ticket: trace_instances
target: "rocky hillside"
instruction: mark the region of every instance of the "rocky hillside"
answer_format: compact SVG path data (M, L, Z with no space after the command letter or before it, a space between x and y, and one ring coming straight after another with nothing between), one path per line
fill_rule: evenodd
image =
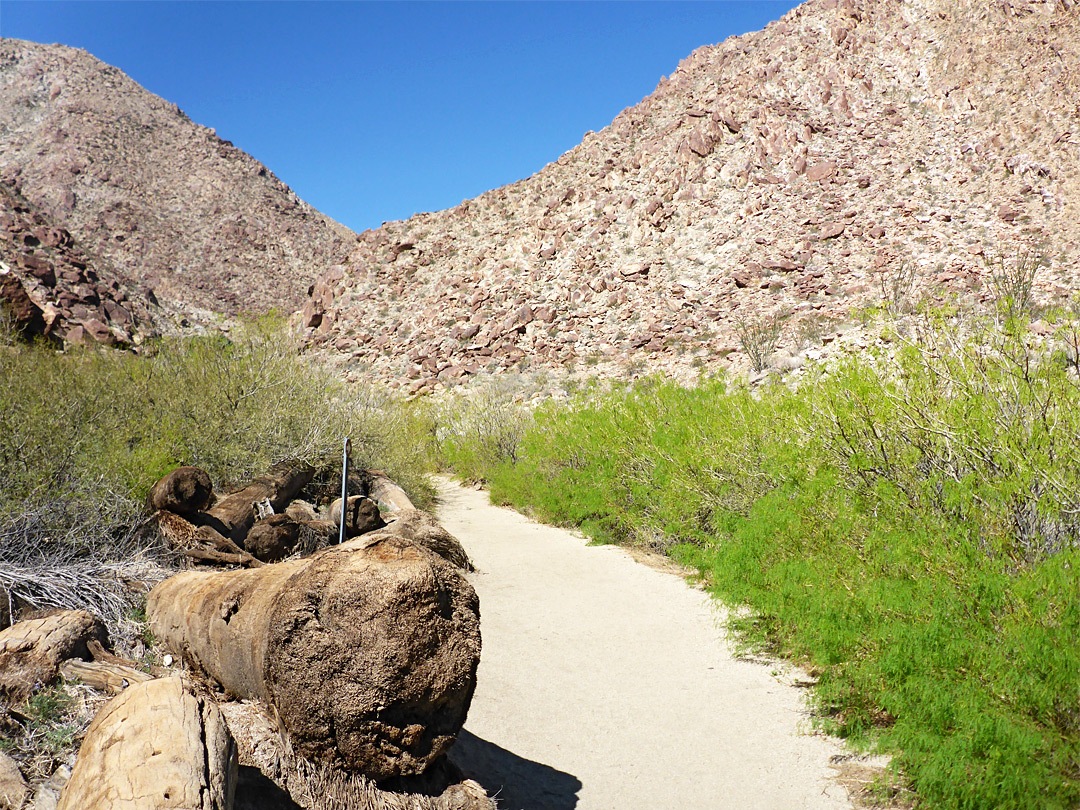
M61 343L85 344L91 340L105 345L134 346L155 333L159 312L152 294L142 290L128 278L115 274L107 263L94 262L84 254L66 229L54 225L24 198L8 186L0 182L0 301L12 326L29 337L42 337Z
M534 176L439 213L423 214L361 234L358 248L319 278L298 319L312 346L333 356L347 375L377 375L417 393L507 369L557 371L575 367L611 377L649 371L691 376L698 368L747 367L736 325L781 319L781 346L793 351L829 337L859 309L886 301L898 309L925 300L977 307L993 299L992 266L1012 268L1019 250L1047 259L1035 283L1041 301L1064 300L1080 287L1080 10L1072 0L977 2L970 0L811 0L766 29L694 51L653 93Z
M148 92L124 74L78 49L6 39L0 41L0 182L24 198L52 226L66 230L90 259L98 275L115 274L153 292L164 308L186 318L300 306L315 270L345 259L356 235L308 206L262 164L190 119L176 106Z

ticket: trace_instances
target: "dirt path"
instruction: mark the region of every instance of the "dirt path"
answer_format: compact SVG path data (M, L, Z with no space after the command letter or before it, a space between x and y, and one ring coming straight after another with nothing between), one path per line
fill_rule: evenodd
M465 730L451 755L466 772L498 796L502 810L757 810L828 810L852 807L828 759L842 750L832 740L806 734L808 723L799 689L782 683L768 666L735 660L724 642L710 599L675 575L635 562L625 551L612 547L592 547L568 532L535 523L512 511L491 506L487 494L444 481L440 485L440 522L460 539L480 571L471 578L480 596L484 647L476 692Z

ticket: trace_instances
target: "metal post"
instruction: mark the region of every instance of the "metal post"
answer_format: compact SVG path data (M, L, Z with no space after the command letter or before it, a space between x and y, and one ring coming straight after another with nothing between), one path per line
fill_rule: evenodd
M344 442L342 476L341 503L341 512L339 534L339 544L344 543L346 532L346 520L348 500L347 485L348 487L349 455L351 447L351 440L347 437Z

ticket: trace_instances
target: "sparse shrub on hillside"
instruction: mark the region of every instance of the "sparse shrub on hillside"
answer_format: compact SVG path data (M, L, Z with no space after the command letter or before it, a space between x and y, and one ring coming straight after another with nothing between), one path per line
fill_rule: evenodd
M446 402L434 412L434 443L440 459L466 480L482 481L488 470L502 463L514 463L518 460L521 440L532 423L532 413L514 395L520 392L512 380L500 378L492 381L487 386Z
M779 339L781 327L780 318L773 316L768 316L755 320L740 319L736 321L734 328L741 347L748 357L754 371L761 371L766 367L769 358L776 349Z
M1019 248L1011 257L1003 253L983 256L989 275L988 281L995 301L1002 313L1008 317L1018 317L1030 313L1033 305L1032 294L1034 281L1040 269L1048 263L1045 254L1033 248Z
M878 266L874 271L883 306L886 311L893 315L908 313L914 310L915 304L912 298L916 279L916 265L909 261L897 261L895 267Z

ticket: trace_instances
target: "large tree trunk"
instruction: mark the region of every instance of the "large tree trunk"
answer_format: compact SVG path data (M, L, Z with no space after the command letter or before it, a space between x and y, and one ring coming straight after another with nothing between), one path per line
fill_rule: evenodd
M248 532L255 521L255 504L268 500L275 512L280 512L315 476L315 468L299 462L284 462L273 467L269 472L254 479L242 489L224 496L206 513L212 520L210 525L222 534L241 545Z
M274 707L297 752L315 762L334 763L377 780L420 772L449 748L463 724L473 692L480 652L479 609L476 593L456 568L423 547L387 534L371 543L362 538L306 557L244 571L184 572L156 586L148 598L147 611L153 632L179 654L217 680L232 696L260 699Z
M238 769L236 747L218 707L211 700L194 695L179 676L147 681L130 686L101 710L88 729L71 776L61 796L58 810L228 810L232 809Z

